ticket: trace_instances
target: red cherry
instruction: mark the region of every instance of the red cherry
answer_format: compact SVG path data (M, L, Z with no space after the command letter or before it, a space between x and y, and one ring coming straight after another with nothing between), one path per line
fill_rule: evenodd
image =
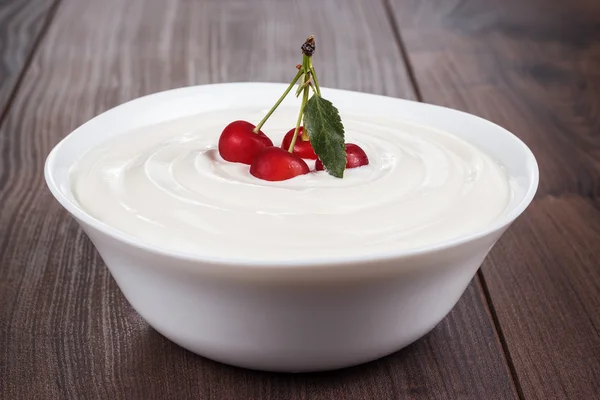
M219 153L223 159L232 162L237 162L247 164L251 164L256 154L266 147L273 146L272 141L261 131L254 133L253 130L256 126L246 121L239 120L231 123L225 127L219 138L218 147Z
M279 147L272 146L267 147L260 151L254 159L250 167L250 174L258 178L269 181L280 181L290 179L296 176L306 174L310 172L309 167L303 159Z
M363 149L359 146L348 142L345 146L347 159L346 168L354 168L366 165L368 165L369 161L367 156ZM315 169L319 171L325 169L320 159L315 162Z
M303 127L300 127L298 133L297 139L293 149L293 153L304 159L317 159L317 156L314 151L310 142L310 141L302 139ZM288 150L292 141L295 128L293 128L286 134L282 142L281 149Z

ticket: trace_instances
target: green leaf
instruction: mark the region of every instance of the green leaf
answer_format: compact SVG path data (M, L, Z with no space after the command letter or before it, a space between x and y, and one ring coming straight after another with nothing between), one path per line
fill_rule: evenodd
M346 165L346 155L344 137L344 128L337 108L329 101L317 95L313 95L308 101L304 109L304 127L307 131L309 136L310 142L315 152L324 165L326 171L331 175L342 179Z

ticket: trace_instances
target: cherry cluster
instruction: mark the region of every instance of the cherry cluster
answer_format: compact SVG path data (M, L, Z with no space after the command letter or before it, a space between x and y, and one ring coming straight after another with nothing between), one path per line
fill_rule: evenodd
M311 171L304 159L317 160L315 164L315 170L320 171L324 170L323 164L318 158L303 127L298 128L297 139L291 152L289 151L294 135L295 128L291 129L285 136L280 147L274 146L270 138L264 134L261 130L255 131L256 126L247 121L239 120L231 123L225 127L219 138L218 147L219 153L226 161L246 164L250 165L250 172L254 177L269 181L280 181L290 179L299 175L307 174ZM369 164L368 157L362 148L356 144L346 143L346 168L355 168Z

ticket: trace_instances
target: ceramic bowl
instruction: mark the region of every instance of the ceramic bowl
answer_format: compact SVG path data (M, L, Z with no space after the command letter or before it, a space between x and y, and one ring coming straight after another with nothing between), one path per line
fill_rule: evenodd
M45 167L46 182L56 199L77 221L92 241L125 296L132 306L155 330L186 349L211 359L241 367L273 371L298 372L335 369L371 361L399 350L431 331L451 310L463 293L491 248L510 225L532 201L538 185L538 170L535 158L527 146L507 130L476 116L446 108L388 97L324 88L322 93L343 112L368 114L406 120L447 131L471 142L503 164L514 183L514 195L506 212L493 223L471 234L425 247L364 257L343 257L306 261L269 260L264 262L233 260L224 253L222 258L208 258L169 251L142 242L108 226L86 213L73 198L68 170L81 154L109 138L141 127L203 112L260 105L268 109L287 85L260 83L232 83L189 87L157 93L128 102L97 116L68 135L49 154Z

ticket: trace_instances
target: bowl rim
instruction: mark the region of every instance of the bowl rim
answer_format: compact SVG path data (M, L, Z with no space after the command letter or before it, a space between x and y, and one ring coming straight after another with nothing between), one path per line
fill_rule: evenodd
M304 259L245 259L241 258L208 256L155 246L110 226L90 215L63 194L54 178L54 164L60 149L74 133L84 129L106 113L136 101L166 94L200 89L215 90L224 87L260 85L287 87L288 83L258 82L232 82L201 85L185 86L152 93L124 102L101 113L86 121L64 137L53 147L46 159L44 166L44 174L47 186L58 202L75 218L114 240L155 255L168 257L188 262L207 263L224 266L264 268L299 267L323 267L404 259L450 249L487 236L508 226L522 214L532 201L537 191L539 183L539 168L536 158L528 146L518 137L506 129L490 121L470 113L444 106L370 93L330 88L321 88L325 91L352 94L357 94L408 103L414 103L451 111L476 119L510 136L523 151L531 168L530 184L519 202L507 213L498 218L494 222L468 234L418 247L397 251L391 251L352 256L323 257Z

